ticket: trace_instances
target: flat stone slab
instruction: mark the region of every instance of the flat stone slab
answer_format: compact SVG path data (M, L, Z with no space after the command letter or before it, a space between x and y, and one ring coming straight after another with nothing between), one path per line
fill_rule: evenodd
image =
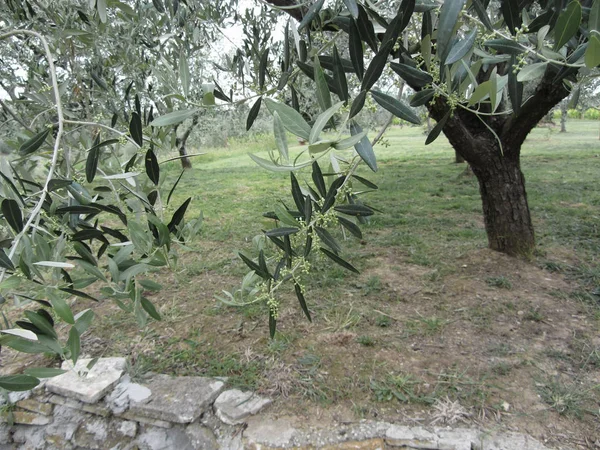
M252 423L249 423L245 431L244 429L243 436L247 447L256 449L273 447L273 448L289 446L293 443L293 439L301 432L295 428L285 419L280 419L265 421L258 417L252 419Z
M214 401L222 391L225 383L213 379L201 377L173 377L166 375L158 375L144 384L151 391L151 395L143 402L132 402L128 411L130 415L178 423L190 423L199 418L202 414Z
M243 423L245 418L249 416L257 413L263 408L271 403L270 399L261 397L252 392L245 392L236 389L223 392L215 401L214 406L215 413L220 420L227 424L231 425Z
M125 358L100 358L92 368L88 370L87 367L92 360L90 359L80 359L73 368L68 361L64 362L62 366L63 370L69 371L51 379L46 384L46 389L51 392L75 399L85 403L91 404L95 403L103 397L120 379L124 371L126 364Z
M152 394L150 389L145 386L136 383L132 383L129 376L125 375L116 386L114 390L106 397L105 401L114 414L121 414L127 410L132 402L139 403L145 402Z

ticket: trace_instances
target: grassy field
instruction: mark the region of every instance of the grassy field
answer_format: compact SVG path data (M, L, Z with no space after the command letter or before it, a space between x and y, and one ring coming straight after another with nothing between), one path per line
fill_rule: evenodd
M391 128L376 149L380 170L374 174L364 167L358 172L381 187L365 199L380 211L363 230L364 242L352 239L345 242L343 256L362 272L357 276L319 260L305 295L315 320L308 324L291 293L285 295L275 340L269 340L265 304L231 309L214 298L224 290L236 289L247 269L235 254L240 250L252 252L252 238L273 224L261 217L280 199L290 201L288 175L268 173L253 163L246 153L261 153L276 147L270 137L208 150L182 178L174 205L193 195L190 217L202 213L205 219L200 237L182 252L177 272L155 275L166 288L152 297L165 319L141 330L108 301L97 309L99 316L83 348L90 355L129 354L132 374L141 377L147 371L229 377L229 384L292 400L276 402L273 414L304 410L308 421L317 416L320 422L369 418L436 423L478 422L516 428L554 442L576 444L598 437L600 345L600 260L600 145L597 122L569 121L566 135L548 127L534 130L524 145L522 161L538 245L534 261L518 261L487 250L476 178L465 173L465 165L453 164L453 152L443 137L425 148L423 128ZM173 162L167 169L167 187L178 175L179 167Z

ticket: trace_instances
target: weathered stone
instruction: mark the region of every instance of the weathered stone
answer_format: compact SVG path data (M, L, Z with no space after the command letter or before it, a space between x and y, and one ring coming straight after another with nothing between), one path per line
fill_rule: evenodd
M53 410L53 405L48 403L44 403L37 400L37 399L30 398L28 399L21 400L16 403L17 407L33 412L45 415L51 415Z
M117 430L117 432L123 436L134 438L136 435L138 430L138 426L136 422L132 421L123 420L115 421L114 426Z
M22 444L17 448L22 449L42 450L45 445L44 427L20 426L16 426L13 435L13 440L15 443Z
M480 436L479 448L482 450L512 450L516 449L523 450L549 450L548 448L533 438L529 436L521 434L508 432L489 434L481 433Z
M63 369L70 371L51 379L46 384L46 389L51 392L55 393L87 403L93 404L102 398L118 381L122 375L125 368L126 362L125 358L100 358L90 370L86 369L91 359L82 359L78 361L74 368L69 368L69 361L63 362Z
M207 427L199 423L193 423L186 427L185 431L189 438L193 450L218 450L219 448L216 438L213 432Z
M143 403L132 402L129 411L133 414L150 418L178 423L190 423L196 421L205 410L213 402L223 389L224 383L209 378L197 377L172 377L165 375L157 375L146 384L153 394Z
M56 405L54 408L54 420L52 424L46 427L45 431L46 433L47 439L53 436L55 440L63 439L63 440L68 442L72 440L79 424L92 417L91 415L82 412L62 405Z
M106 419L99 417L91 417L80 425L75 434L74 438L74 442L77 446L92 449L103 449L110 448L117 444L121 441L121 438L109 432L109 424Z
M11 442L12 441L11 434L11 427L7 424L0 424L0 444L7 444Z
M137 415L131 412L132 411L128 411L118 416L118 417L129 420L141 423L147 425L162 428L171 428L173 423L161 420L153 419L143 416Z
M243 435L247 445L260 445L270 447L280 447L289 445L294 437L298 432L288 421L281 419L266 421L255 418L248 422L248 426Z
M121 414L127 410L131 402L143 403L145 401L149 398L152 392L146 387L136 383L132 383L128 375L124 375L113 391L107 395L106 402L111 411L115 414Z
M230 425L242 423L247 416L254 415L264 407L270 404L272 400L261 397L251 392L243 392L239 390L229 390L221 393L214 403L214 409L217 416L222 421Z
M101 404L91 404L85 403L72 399L63 397L59 395L51 395L48 399L49 402L56 405L62 405L74 409L101 416L106 417L110 414L110 410L105 406Z
M140 450L170 450L174 449L181 450L193 449L189 436L180 428L173 428L169 429L159 428L150 428L143 431L138 437L135 442Z
M47 425L51 423L53 419L52 416L41 415L39 414L27 411L20 411L16 410L9 413L11 414L2 414L0 418L1 421L10 423L11 421L16 424L33 425Z
M320 448L320 450L382 450L386 447L383 439L379 438L380 439L370 439L362 441L351 441L338 443L331 445L326 445Z
M394 425L391 425L386 432L385 439L387 445L394 447L411 447L427 449L438 449L438 440L437 435L430 432L420 427L410 427Z
M478 442L479 438L479 432L475 430L458 428L456 429L449 429L436 429L435 431L438 436L438 446L440 450L471 450L474 443Z

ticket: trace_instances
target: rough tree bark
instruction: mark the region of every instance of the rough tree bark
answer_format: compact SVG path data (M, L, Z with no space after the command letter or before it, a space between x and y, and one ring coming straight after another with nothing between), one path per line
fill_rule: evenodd
M468 162L479 182L486 231L490 248L514 256L531 256L535 246L534 232L527 200L524 176L520 169L520 159L521 147L530 131L534 128L544 115L570 93L563 84L554 80L555 73L548 71L533 94L522 107L517 116L494 116L478 117L472 112L462 109L455 110L454 116L447 121L443 131L456 152ZM434 104L428 105L431 116L440 121L449 108L443 98L439 98Z
M194 128L197 124L199 119L199 114L195 114L192 119L192 123L187 127L182 135L177 137L175 143L179 153L182 167L184 169L192 169L192 164L188 156L186 149L186 144L189 137ZM177 129L175 126L175 133Z

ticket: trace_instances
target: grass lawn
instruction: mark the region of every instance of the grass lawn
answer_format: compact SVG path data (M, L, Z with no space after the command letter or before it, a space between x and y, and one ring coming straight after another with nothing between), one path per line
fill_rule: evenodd
M600 145L597 122L569 121L567 134L555 128L535 128L524 145L522 162L538 245L534 261L520 261L488 250L476 178L466 173L464 164L453 164L454 153L443 136L426 148L422 127L391 128L376 149L380 169L376 174L361 166L359 173L380 187L364 199L380 211L363 229L364 241L351 238L344 243L343 257L362 272L358 276L318 259L305 294L314 322L305 319L292 292L284 293L275 340L269 340L266 304L236 308L225 306L214 297L223 291L237 289L247 268L235 254L240 250L253 254L253 237L274 224L261 216L280 199L290 202L288 174L266 172L251 161L246 152L260 153L276 147L271 137L212 150L194 160L194 168L184 174L171 204L178 205L188 196L194 196L188 217L204 214L201 236L182 251L177 271L154 274L165 289L151 296L164 318L139 331L133 320L108 301L97 307L98 318L83 343L83 352L92 356L129 355L132 375L140 377L147 371L189 375L228 376L230 384L278 398L270 413L300 412L307 424L325 424L340 420L383 419L414 423L471 424L518 429L554 444L576 445L599 438L600 332ZM177 163L169 163L167 186L180 174Z

